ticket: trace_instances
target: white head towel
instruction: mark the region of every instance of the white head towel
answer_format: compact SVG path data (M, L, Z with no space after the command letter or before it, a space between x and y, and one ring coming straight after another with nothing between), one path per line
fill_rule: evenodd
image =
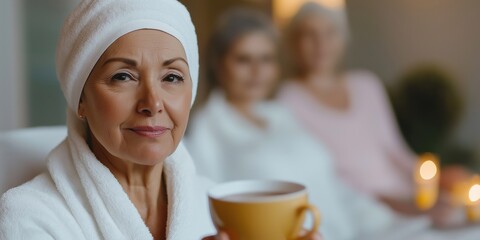
M184 48L189 66L192 83L192 104L195 98L198 80L198 48L195 30L188 11L182 4L175 0L84 0L80 4L68 18L63 28L57 50L56 68L58 77L69 108L76 114L83 87L92 69L104 51L118 38L130 32L141 29L156 29L167 33L178 39Z

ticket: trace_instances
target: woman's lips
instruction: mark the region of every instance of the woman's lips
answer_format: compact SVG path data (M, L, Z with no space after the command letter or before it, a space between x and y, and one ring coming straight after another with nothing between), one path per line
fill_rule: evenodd
M171 129L169 128L168 128L160 126L137 126L139 127L128 128L128 129L141 136L147 137L154 138L158 137L162 135L167 131Z

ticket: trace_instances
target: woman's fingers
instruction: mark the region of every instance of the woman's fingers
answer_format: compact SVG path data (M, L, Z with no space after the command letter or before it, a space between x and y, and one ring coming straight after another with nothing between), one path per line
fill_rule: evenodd
M223 232L219 232L217 235L211 236L206 237L201 240L229 240L229 238L227 234Z
M308 235L310 236L302 237L302 239L309 240L323 240L323 238L320 233L316 233L312 234ZM308 234L308 231L307 230L302 230L300 234L300 236L306 236L304 235Z
M323 237L320 235L322 234L316 233L312 236L311 240L323 240Z
M219 232L216 237L216 240L229 240L229 239L228 235L224 232Z
M213 236L206 237L201 240L229 240L229 238L227 234L223 232L219 232L217 235ZM316 233L310 236L304 239L308 240L324 240L320 233ZM306 234L308 232L304 231L303 232L302 234Z

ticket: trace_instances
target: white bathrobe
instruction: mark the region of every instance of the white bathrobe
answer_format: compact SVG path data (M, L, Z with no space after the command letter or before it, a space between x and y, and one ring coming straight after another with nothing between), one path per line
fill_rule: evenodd
M120 184L108 169L98 161L90 150L81 133L82 127L78 121L72 123L69 118L69 137L52 151L48 158L48 171L38 176L29 182L18 187L10 190L3 195L0 202L0 240L27 239L83 239L87 240L100 239L118 240L123 239L153 239L152 235L137 210ZM204 236L215 232L209 217L206 190L209 185L208 180L197 177L193 163L187 151L181 144L173 155L166 159L164 167L168 198L167 240L197 240Z
M266 129L261 129L252 124L244 118L227 103L222 92L213 92L205 106L193 117L185 142L194 159L199 173L219 182L241 179L274 179L287 180L302 183L308 187L310 201L319 208L322 216L322 223L321 230L326 240L342 240L365 239L371 240L450 239L442 232L437 233L428 229L430 225L429 220L424 218L403 218L394 214L383 205L346 187L335 174L332 161L327 151L297 125L290 113L275 103L266 103L258 104L253 111L267 123ZM479 239L470 234L470 238L459 239Z

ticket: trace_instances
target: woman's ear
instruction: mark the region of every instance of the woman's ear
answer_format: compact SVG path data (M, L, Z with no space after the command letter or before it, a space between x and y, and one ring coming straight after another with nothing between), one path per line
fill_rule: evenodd
M84 119L85 117L85 106L84 95L82 92L82 95L81 95L78 107L77 112L79 118Z

